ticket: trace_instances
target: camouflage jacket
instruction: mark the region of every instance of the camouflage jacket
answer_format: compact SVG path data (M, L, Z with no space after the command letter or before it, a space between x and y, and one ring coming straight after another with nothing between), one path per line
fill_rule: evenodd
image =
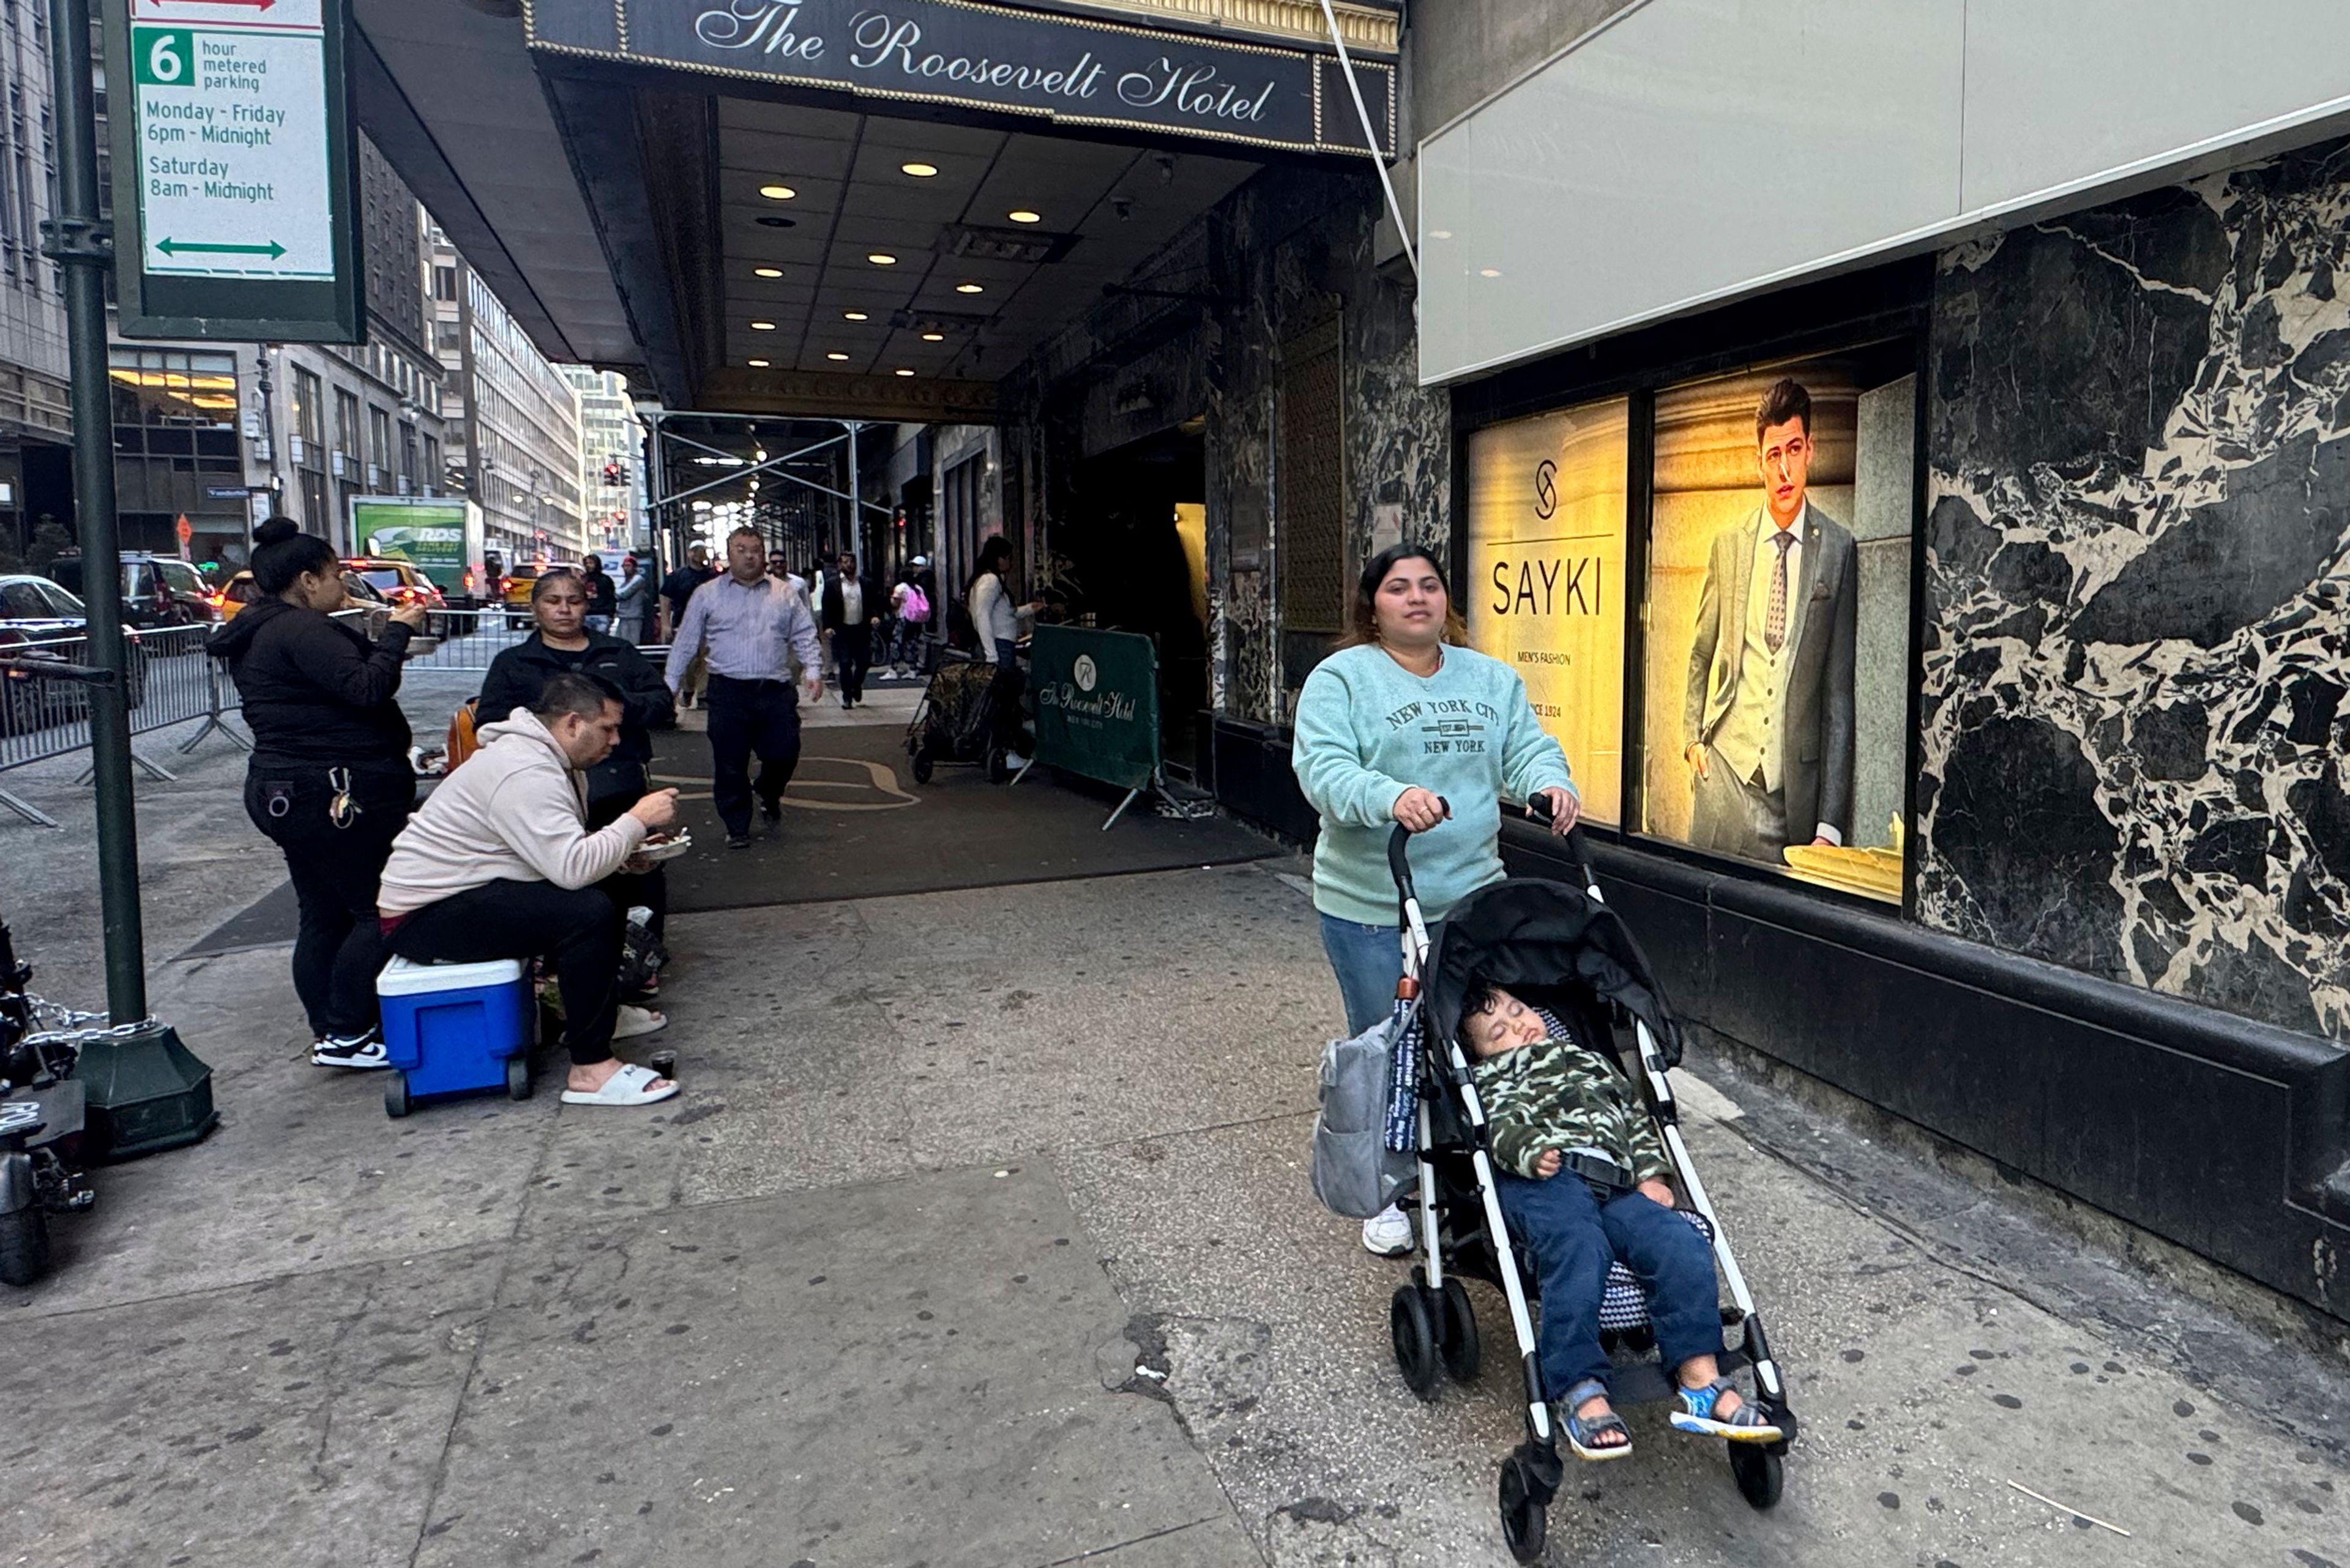
M1473 1076L1489 1123L1493 1156L1502 1166L1523 1177L1534 1178L1534 1160L1544 1149L1596 1148L1633 1171L1636 1179L1671 1176L1671 1165L1639 1095L1607 1059L1563 1036L1556 1036L1474 1063Z

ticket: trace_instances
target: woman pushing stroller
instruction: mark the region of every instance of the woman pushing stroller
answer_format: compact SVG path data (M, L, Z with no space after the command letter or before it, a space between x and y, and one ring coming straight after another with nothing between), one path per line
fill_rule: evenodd
M1608 1400L1611 1363L1600 1339L1600 1306L1611 1264L1620 1261L1644 1283L1661 1366L1676 1374L1678 1398L1669 1420L1678 1430L1743 1442L1777 1443L1784 1433L1749 1405L1721 1373L1721 1329L1711 1245L1675 1212L1671 1161L1644 1106L1614 1065L1502 987L1472 983L1459 1032L1487 1118L1499 1200L1512 1230L1534 1254L1543 1303L1539 1359L1546 1393L1558 1401L1572 1451L1587 1461L1613 1460L1629 1455L1631 1434Z
M1533 713L1523 680L1503 662L1468 649L1436 555L1426 546L1399 543L1377 555L1360 576L1344 642L1306 678L1295 717L1293 765L1303 792L1321 815L1314 864L1314 894L1325 950L1341 992L1349 1035L1388 1016L1402 971L1401 932L1386 857L1388 836L1399 823L1416 836L1412 852L1424 912L1433 927L1461 898L1505 876L1498 847L1501 799L1544 800L1557 835L1572 828L1580 809L1564 753ZM1393 1207L1363 1224L1363 1246L1380 1255L1399 1255L1412 1244L1410 1221Z

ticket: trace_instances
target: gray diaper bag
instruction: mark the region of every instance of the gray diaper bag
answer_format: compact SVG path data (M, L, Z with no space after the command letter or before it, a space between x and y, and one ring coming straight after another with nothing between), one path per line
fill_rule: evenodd
M1324 1050L1319 1076L1320 1110L1315 1125L1311 1180L1315 1196L1326 1208L1342 1216L1365 1220L1380 1213L1416 1176L1416 1156L1388 1149L1387 1131L1393 1081L1394 1044L1391 1023L1384 1022L1351 1039L1332 1042Z

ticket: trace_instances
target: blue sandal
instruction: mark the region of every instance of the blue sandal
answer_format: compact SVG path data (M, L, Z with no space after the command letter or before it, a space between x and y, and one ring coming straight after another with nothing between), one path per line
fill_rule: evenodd
M1680 1387L1678 1405L1669 1417L1673 1428L1691 1434L1719 1437L1738 1443L1773 1443L1782 1439L1782 1429L1763 1417L1753 1403L1741 1395L1739 1406L1724 1417L1715 1413L1722 1394L1737 1392L1728 1378L1718 1378L1698 1388Z
M1631 1451L1630 1429L1615 1411L1586 1419L1574 1412L1594 1398L1607 1398L1608 1391L1605 1384L1595 1378L1585 1380L1572 1386L1558 1406L1569 1446L1577 1458L1592 1462L1603 1462L1626 1458ZM1621 1434L1622 1441L1604 1446L1596 1444L1596 1438L1610 1432Z

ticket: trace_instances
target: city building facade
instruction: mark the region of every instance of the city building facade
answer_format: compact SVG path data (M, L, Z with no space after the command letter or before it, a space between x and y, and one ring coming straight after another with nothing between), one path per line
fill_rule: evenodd
M580 436L577 476L588 547L607 554L650 548L645 516L644 428L625 375L572 364L559 369L578 399Z
M41 224L50 216L54 149L47 8L15 5L0 16L0 540L21 549L45 516L69 526L71 516L70 408L62 295L57 270L41 253Z

